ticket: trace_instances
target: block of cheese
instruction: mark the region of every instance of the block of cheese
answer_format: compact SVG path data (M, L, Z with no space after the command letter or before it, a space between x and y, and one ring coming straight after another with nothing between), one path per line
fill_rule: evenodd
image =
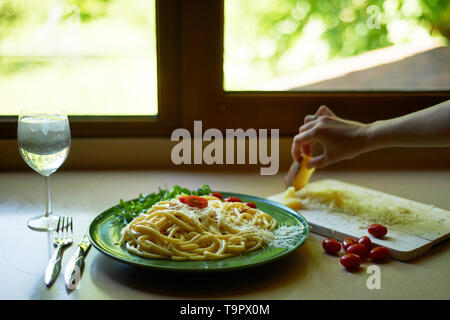
M296 161L292 164L286 176L285 181L286 187L294 186L295 190L299 190L306 186L311 176L314 171L314 168L310 169L307 166L307 165L311 159L311 157L307 155L301 155L300 161L296 162Z

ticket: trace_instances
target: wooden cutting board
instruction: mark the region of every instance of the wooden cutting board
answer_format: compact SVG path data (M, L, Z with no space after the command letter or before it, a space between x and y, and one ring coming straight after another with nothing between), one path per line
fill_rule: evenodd
M367 227L371 222L360 217L323 209L318 210L304 209L298 211L301 215L305 217L311 227L311 231L326 237L331 237L341 241L347 237L353 237L358 238L364 235L369 236L374 244L390 248L392 258L404 261L409 261L425 253L434 245L450 237L450 212L439 208L392 195L378 191L346 183L336 180L322 180L313 183L326 183L339 189L344 186L348 190L353 190L360 195L382 199L400 205L422 208L427 213L423 215L422 220L429 220L406 225L399 224L393 225L386 224L389 230L384 239L378 239L371 236L367 231ZM269 199L277 202L281 202L284 192L269 197Z

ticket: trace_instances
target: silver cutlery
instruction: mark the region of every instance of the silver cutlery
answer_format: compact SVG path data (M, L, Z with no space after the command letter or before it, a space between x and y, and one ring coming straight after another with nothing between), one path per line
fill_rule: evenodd
M64 277L67 289L72 290L76 288L81 278L81 275L84 264L84 260L91 246L88 236L86 231L78 245L75 254L71 258L65 268Z
M47 286L51 286L55 281L60 271L61 267L61 262L64 248L72 244L73 234L73 221L71 217L59 217L58 222L57 228L54 234L53 243L56 249L51 258L47 266L45 274L45 282Z

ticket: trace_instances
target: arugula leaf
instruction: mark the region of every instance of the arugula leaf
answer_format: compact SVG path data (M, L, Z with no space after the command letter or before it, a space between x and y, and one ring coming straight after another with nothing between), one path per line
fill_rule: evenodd
M204 185L196 190L190 190L175 184L171 190L158 188L158 192L145 195L139 194L138 200L125 202L123 199L120 199L119 205L114 208L115 219L114 224L121 226L125 226L141 213L145 212L155 204L160 201L172 199L181 194L202 196L205 195L209 195L212 191L209 185Z

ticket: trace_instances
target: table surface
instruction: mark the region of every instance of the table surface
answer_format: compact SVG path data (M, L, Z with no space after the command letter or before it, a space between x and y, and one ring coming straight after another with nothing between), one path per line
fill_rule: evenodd
M50 233L33 231L27 228L26 223L29 218L45 211L44 177L32 172L0 173L0 269L0 299L345 299L450 299L450 241L446 241L435 246L425 255L410 262L390 261L380 265L381 289L368 289L367 283L371 274L367 273L368 262L356 273L347 273L339 263L338 258L324 254L320 244L324 237L313 234L303 246L287 257L272 263L251 269L218 273L176 273L141 269L114 261L92 248L86 259L86 266L78 288L70 292L66 291L62 273L52 287L47 288L44 283L44 269L53 250ZM231 191L265 197L283 191L283 175L269 176L260 176L256 173L159 171L71 172L62 170L51 176L53 210L55 214L72 216L74 220L74 242L78 242L89 223L99 213L116 204L120 198L131 199L142 193L152 192L159 186L179 184L193 189L207 182L213 189ZM314 173L312 180L332 178L364 186L450 210L450 171L378 172L319 172ZM64 252L63 268L77 247L73 245Z

